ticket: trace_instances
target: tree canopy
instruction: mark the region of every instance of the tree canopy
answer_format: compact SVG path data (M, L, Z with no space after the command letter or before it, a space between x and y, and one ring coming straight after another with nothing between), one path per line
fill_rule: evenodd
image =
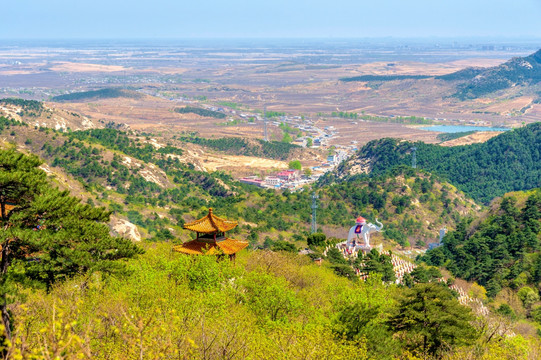
M522 209L517 204L517 198L505 196L484 221L472 228L470 226L471 219L464 219L459 225L456 230L448 233L445 237L443 246L429 251L421 259L431 265L440 266L445 265L454 275L470 281L476 281L487 288L488 296L495 296L502 287L508 286L516 288L522 286L525 281L536 285L541 279L541 255L539 251L539 236L541 229L541 191L533 191L527 198Z
M69 195L68 191L61 191L53 187L48 183L45 172L39 168L41 162L36 156L27 156L12 150L0 150L0 225L3 230L0 234L1 257L0 264L0 305L2 312L2 319L9 335L10 319L6 306L15 293L15 284L50 289L55 282L64 280L75 275L80 275L98 271L110 274L124 271L124 265L116 260L132 257L142 252L140 248L127 239L110 236L106 223L110 214L101 208L94 208Z
M475 330L470 323L474 318L471 313L471 309L460 305L449 289L439 283L423 283L414 286L404 292L394 315L389 319L388 324L399 337L406 343L406 347L413 351L417 351L424 355L436 355L451 346L469 344L473 343L477 337Z

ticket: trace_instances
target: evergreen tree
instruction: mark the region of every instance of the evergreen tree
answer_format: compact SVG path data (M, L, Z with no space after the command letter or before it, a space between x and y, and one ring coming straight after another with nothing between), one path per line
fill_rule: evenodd
M414 351L421 349L424 355L439 355L443 349L455 345L466 345L475 341L477 335L475 329L470 323L473 319L470 309L459 304L449 289L443 285L435 283L416 284L405 292L403 298L399 300L397 311L388 321L389 325L405 342L406 347Z
M0 225L3 230L0 234L1 255L0 266L0 308L7 337L11 337L11 321L7 306L16 294L16 283L26 286L42 286L49 290L54 283L76 275L99 271L103 273L118 273L124 270L123 264L115 261L132 257L143 251L129 240L110 236L106 222L111 214L100 208L94 208L69 195L67 191L61 191L48 184L45 173L39 168L40 160L35 156L27 156L12 150L0 151L0 200L1 218Z
M380 254L376 249L372 249L364 258L364 264L363 271L370 273L377 273L381 274L383 281L388 282L395 282L396 278L391 260L391 256L384 254Z

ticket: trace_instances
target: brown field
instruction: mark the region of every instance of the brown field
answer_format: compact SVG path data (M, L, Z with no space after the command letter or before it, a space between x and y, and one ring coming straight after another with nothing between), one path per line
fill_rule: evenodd
M436 142L436 134L401 124L358 122L342 119L331 119L325 115L335 111L355 112L380 116L421 116L435 119L439 122L453 124L466 123L474 121L497 125L515 125L540 120L541 106L532 105L523 116L519 111L532 104L533 97L528 95L516 96L510 101L504 97L463 102L449 97L455 90L454 84L436 79L408 80L369 83L361 82L341 82L339 78L363 75L443 75L471 66L489 67L503 63L503 59L473 58L443 62L384 61L356 64L334 64L318 65L294 61L296 57L315 55L310 53L296 54L244 52L239 59L239 53L226 51L209 54L201 53L178 60L189 52L155 54L149 53L146 65L137 66L123 65L132 55L115 53L117 64L108 58L100 63L94 61L99 55L89 53L78 61L52 60L42 50L18 54L25 62L8 64L13 58L13 54L0 51L0 60L7 62L0 65L0 83L10 89L32 87L31 93L43 93L48 99L50 89L79 91L115 86L132 86L150 95L137 99L118 98L65 103L48 103L49 106L84 115L95 121L125 123L134 129L172 135L181 132L196 132L205 137L241 136L251 138L263 138L262 122L228 125L225 119L207 118L192 114L177 114L172 109L185 105L198 106L232 102L242 106L236 111L251 114L265 106L270 111L284 112L291 116L304 116L320 128L331 125L338 131L338 136L331 141L330 145L352 145L355 140L360 146L371 140L383 137L393 137L416 141ZM269 126L272 139L281 140L282 133L276 126ZM238 114L230 114L231 118L239 120ZM218 163L210 167L221 167Z
M199 160L202 164L203 170L210 172L220 170L233 173L237 175L251 175L254 169L265 171L282 170L288 168L288 163L283 161L273 160L247 156L237 156L229 155L204 153L200 156L194 156L189 160L192 162Z
M492 101L491 105L486 108L486 111L494 112L504 114L520 111L523 108L529 105L533 102L534 98L529 96L524 96L509 100L502 100L495 103Z
M221 119L207 118L192 114L180 114L172 111L174 104L166 100L150 97L143 99L112 99L89 103L77 103L55 104L69 111L77 112L90 118L129 124L131 128L143 131L173 135L178 133L194 131L205 137L232 137L263 138L263 127L261 121L254 124L247 123L231 126L224 126L225 120ZM359 145L364 145L369 141L383 137L393 137L416 141L436 142L436 133L420 130L413 127L400 124L369 122L358 120L356 125L351 120L342 119L333 119L332 121L318 120L314 124L321 128L331 125L337 129L339 135L331 141L330 145L351 145L353 141L357 141ZM276 126L268 126L269 131L274 138L280 140L281 133Z
M49 68L51 71L66 72L71 72L69 73L78 72L96 72L103 73L118 72L127 70L127 68L121 66L86 63L61 62L54 65Z

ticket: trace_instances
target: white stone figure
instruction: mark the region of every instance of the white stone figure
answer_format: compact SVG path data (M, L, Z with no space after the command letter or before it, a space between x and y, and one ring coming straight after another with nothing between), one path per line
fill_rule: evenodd
M376 231L380 232L383 228L383 224L376 219L376 223L379 223L379 226L369 223L367 224L364 218L359 216L356 221L356 225L350 228L346 245L349 248L361 248L364 250L371 250L370 241L370 233Z

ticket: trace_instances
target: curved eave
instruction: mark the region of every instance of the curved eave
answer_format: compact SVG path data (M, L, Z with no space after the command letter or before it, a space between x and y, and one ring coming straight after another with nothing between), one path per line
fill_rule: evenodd
M214 242L210 243L205 241L201 241L196 239L173 247L173 250L182 253L190 255L213 255L222 254L231 255L236 253L240 251L248 246L248 242L244 241L237 240L231 239L226 239L222 241L215 243Z

